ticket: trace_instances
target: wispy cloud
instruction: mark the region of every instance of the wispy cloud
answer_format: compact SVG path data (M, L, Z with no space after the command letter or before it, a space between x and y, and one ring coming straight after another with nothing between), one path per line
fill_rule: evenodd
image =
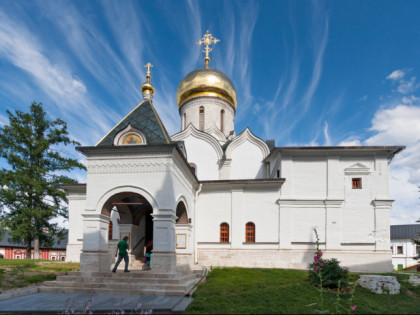
M0 11L0 55L16 67L21 69L28 73L41 90L59 107L69 121L74 123L80 128L80 120L85 121L86 117L96 117L95 124L102 130L109 128L108 119L88 100L86 85L75 75L71 72L65 64L54 63L44 52L46 50L39 42L36 35L23 26L15 23L2 11ZM83 143L87 140L85 131L75 129L74 135ZM92 135L100 135L93 125Z
M387 79L392 80L399 80L403 78L405 74L405 72L401 70L396 70L394 71L386 77Z
M324 136L324 145L327 146L331 146L332 144L332 142L328 133L328 123L326 122L324 122L324 130L323 128Z

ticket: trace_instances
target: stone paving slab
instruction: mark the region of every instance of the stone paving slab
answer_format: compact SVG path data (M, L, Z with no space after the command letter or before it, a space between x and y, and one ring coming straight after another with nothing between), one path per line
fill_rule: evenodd
M97 313L106 313L116 311L119 315L123 309L126 314L132 312L136 309L148 310L153 309L153 314L166 313L182 313L193 299L180 296L135 296L131 295L79 294L44 293L37 293L16 297L0 301L0 314L44 314L71 313L72 310L77 313L84 310L91 299L90 309Z

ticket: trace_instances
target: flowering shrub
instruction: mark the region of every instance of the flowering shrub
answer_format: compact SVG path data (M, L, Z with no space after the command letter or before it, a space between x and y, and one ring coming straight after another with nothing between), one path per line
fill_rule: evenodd
M309 272L308 277L310 282L317 285L321 283L320 277L322 277L322 286L329 288L339 288L339 281L341 282L340 286L344 287L348 286L348 269L339 265L339 261L335 258L329 259L325 259L319 258L319 256L314 256L314 262L309 265ZM315 257L318 257L316 260Z
M316 241L317 247L313 261L309 266L309 272L308 276L309 280L312 284L321 285L321 287L333 288L346 287L348 284L348 268L340 266L338 260L334 258L330 259L322 259L323 254L319 247L319 237L317 232L315 228Z

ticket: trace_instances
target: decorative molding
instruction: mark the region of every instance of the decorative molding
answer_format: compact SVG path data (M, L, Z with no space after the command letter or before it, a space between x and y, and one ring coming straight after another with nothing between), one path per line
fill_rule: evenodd
M291 242L292 245L316 245L317 243L317 242ZM318 242L319 243L317 244L323 245L327 244L325 243L327 242Z
M226 136L221 131L217 126L213 123L210 127L204 130L204 132L209 133L207 134L211 135L219 141L224 142L228 141L227 140Z
M277 245L280 243L278 242L242 242L243 245Z
M173 164L173 160L170 158L161 158L152 158L148 159L142 158L134 158L112 159L88 159L88 165L87 169L89 174L106 174L129 173L138 173L161 172L168 172Z
M346 175L368 175L372 172L370 172L370 168L365 165L361 163L357 163L353 165L344 169L345 176Z
M198 245L229 245L232 243L230 242L223 242L225 243L219 242L197 242Z
M180 114L182 114L187 110L192 107L207 106L217 105L221 107L226 111L229 111L231 115L235 115L235 110L229 102L225 100L215 96L206 96L200 95L185 102L180 108Z
M228 146L226 150L226 158L231 159L231 158L233 151L243 143L247 141L257 146L261 150L263 154L263 158L262 161L269 155L270 151L267 145L264 141L257 137L251 132L249 128L246 128L242 133L233 139L233 140Z
M360 242L357 242L353 243L339 243L343 246L373 246L376 244L374 243L368 243Z
M344 204L344 199L291 199L281 198L276 201L276 203L280 205L301 206L322 207L340 207Z
M191 136L205 141L211 145L213 147L217 154L219 160L221 159L223 155L223 151L219 142L216 138L211 135L197 129L191 124L189 124L186 129L183 130L183 131L172 136L172 141L178 141L183 140Z
M390 209L392 207L394 200L388 199L376 199L372 201L372 202L375 208L380 209Z

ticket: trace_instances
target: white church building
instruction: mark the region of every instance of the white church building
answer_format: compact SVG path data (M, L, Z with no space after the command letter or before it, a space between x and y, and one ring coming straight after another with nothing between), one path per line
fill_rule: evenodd
M287 147L274 147L274 141L259 139L248 128L238 133L234 124L236 111L240 109L233 83L225 74L209 66L209 45L216 42L208 32L202 41L206 55L204 68L192 71L179 83L176 98L182 123L181 132L169 136L153 105L154 88L150 81L150 64L148 64L147 82L142 85L143 100L95 145L76 148L87 157L87 184L64 185L69 201L69 237L67 249L67 261L80 261L82 271L109 271L115 259L116 243L128 234L132 260L142 256L144 244L153 239L154 246L151 261L151 269L175 271L182 266L232 266L306 269L312 261L316 243L314 229L318 231L320 247L326 258L336 258L353 271L381 272L392 271L390 243L390 213L393 201L389 195L389 166L392 159L405 146Z

